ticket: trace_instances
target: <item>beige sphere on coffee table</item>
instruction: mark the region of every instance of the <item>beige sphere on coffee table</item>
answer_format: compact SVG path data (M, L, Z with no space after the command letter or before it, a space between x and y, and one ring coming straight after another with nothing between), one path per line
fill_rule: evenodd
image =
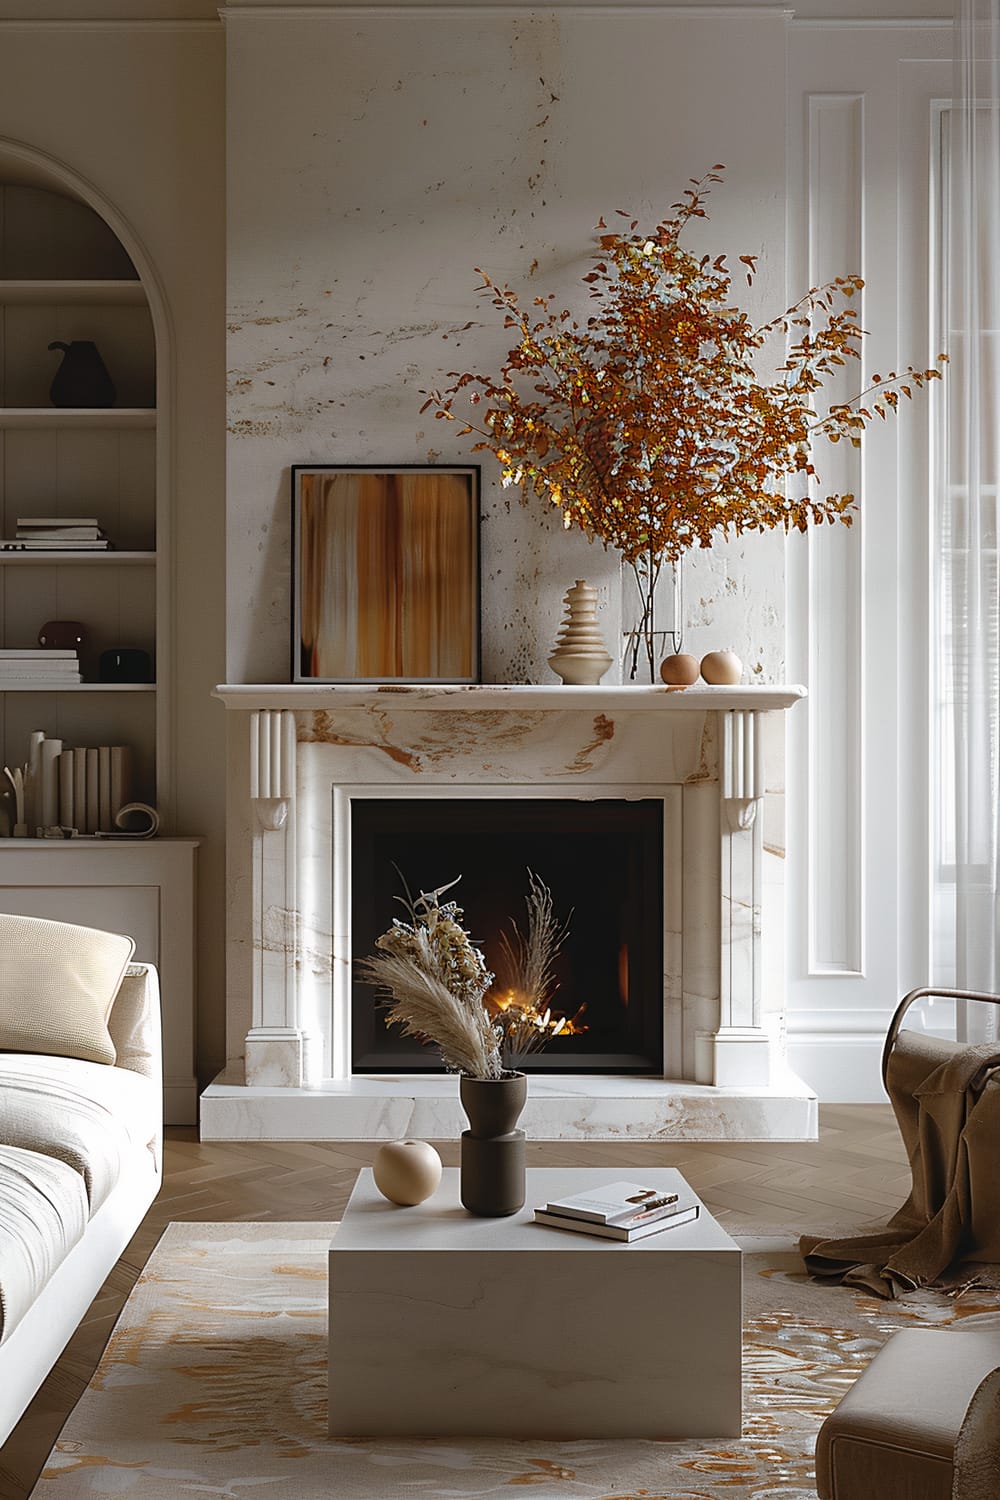
M712 685L736 685L740 683L743 669L741 659L729 650L709 652L701 659L701 675L705 682Z
M376 1187L385 1198L400 1206L413 1206L428 1199L440 1184L442 1173L442 1161L436 1150L428 1142L407 1139L383 1144L376 1152L373 1163L373 1175Z

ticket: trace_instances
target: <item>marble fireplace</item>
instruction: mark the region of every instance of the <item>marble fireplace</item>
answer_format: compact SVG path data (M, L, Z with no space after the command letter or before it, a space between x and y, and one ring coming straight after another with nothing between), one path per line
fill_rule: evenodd
M816 1135L816 1098L784 1065L781 794L766 776L765 759L781 767L781 721L804 691L794 686L715 688L493 686L361 687L239 685L217 689L229 717L227 1006L231 1063L202 1096L201 1129L206 1139L325 1139L454 1138L464 1125L453 1077L401 1070L355 1069L352 1033L352 862L352 824L370 802L514 808L529 828L532 807L558 803L653 806L662 866L645 884L656 892L645 921L658 922L654 1003L660 1007L655 1054L637 1070L533 1073L523 1123L533 1139L802 1139ZM590 883L603 878L598 861L580 873Z

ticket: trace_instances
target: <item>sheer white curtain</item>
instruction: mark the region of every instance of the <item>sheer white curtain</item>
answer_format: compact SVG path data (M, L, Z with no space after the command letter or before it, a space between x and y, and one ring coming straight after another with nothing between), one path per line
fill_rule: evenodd
M936 548L937 732L937 844L938 912L935 980L977 990L1000 991L1000 616L997 563L1000 427L1000 0L956 0L955 81L943 162L947 185L943 200L943 326L951 362L945 376ZM996 1015L992 1007L970 1006L967 1035L995 1035Z

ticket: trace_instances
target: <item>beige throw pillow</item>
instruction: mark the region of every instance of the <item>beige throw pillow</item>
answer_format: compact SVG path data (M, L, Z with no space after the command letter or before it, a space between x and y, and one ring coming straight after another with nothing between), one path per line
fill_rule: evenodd
M134 948L134 941L126 936L39 918L0 914L0 1050L50 1054L114 1065L116 1053L106 1022Z

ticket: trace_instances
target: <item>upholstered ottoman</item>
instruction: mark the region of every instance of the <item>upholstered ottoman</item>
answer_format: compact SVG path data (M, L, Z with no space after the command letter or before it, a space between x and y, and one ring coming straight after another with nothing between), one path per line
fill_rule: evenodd
M1000 1384L1000 1331L940 1330L903 1330L891 1337L820 1429L816 1451L816 1478L819 1500L959 1500L1000 1495L1000 1440L995 1411ZM956 1482L956 1458L967 1471L969 1483L964 1490Z

